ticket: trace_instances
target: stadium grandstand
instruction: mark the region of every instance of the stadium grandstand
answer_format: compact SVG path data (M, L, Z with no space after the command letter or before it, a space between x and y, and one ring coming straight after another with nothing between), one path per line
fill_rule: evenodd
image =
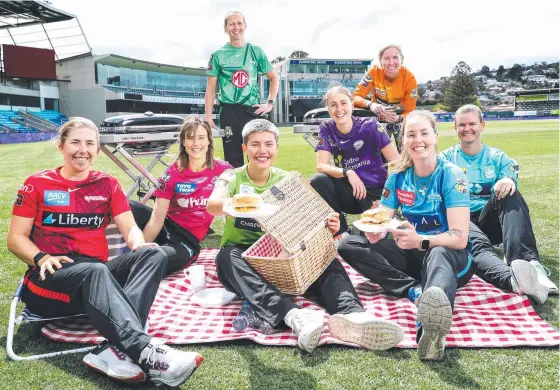
M560 101L559 94L560 88L555 88L549 89L528 90L515 92L515 116L537 116L541 117L554 115L556 117L559 113L559 105Z
M372 59L318 59L306 58L304 59L287 59L273 65L281 81L281 85L272 116L273 122L284 123L302 121L305 113L321 106L321 100L330 83L337 82L344 85L352 91L372 64ZM265 97L268 93L269 85L267 78L263 79Z
M106 117L134 113L150 112L182 115L197 114L204 115L204 99L207 79L205 74L206 68L192 68L158 63L121 56L116 54L96 55L88 53L57 61L57 74L60 80L68 81L60 84L60 93L64 103L62 112L87 117L100 124ZM213 115L217 115L217 105Z
M61 112L59 82L56 72L56 62L78 54L91 53L91 50L77 18L68 12L62 11L45 2L33 1L1 1L0 6L0 130L2 143L50 139L59 126L68 119Z

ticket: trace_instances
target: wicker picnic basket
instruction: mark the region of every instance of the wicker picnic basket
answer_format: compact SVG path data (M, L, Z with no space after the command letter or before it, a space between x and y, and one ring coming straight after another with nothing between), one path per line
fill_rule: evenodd
M243 253L243 257L252 266L269 282L286 294L295 295L302 295L312 283L320 276L336 256L336 251L331 233L326 226L326 219L328 214L333 211L311 186L299 173L293 172L262 194L264 202L280 206L279 210L267 217L255 218L266 233Z

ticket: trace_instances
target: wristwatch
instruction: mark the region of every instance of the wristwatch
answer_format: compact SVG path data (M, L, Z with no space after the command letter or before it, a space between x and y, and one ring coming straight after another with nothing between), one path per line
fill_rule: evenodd
M425 251L429 249L430 242L427 236L421 236L420 248L418 248L422 251Z
M269 104L273 105L274 104L274 100L269 100L268 99L267 104Z
M47 255L45 252L41 251L39 251L33 258L33 262L34 262L36 267L39 268L41 267L38 264L38 263L41 259Z
M343 176L344 177L348 177L348 173L347 175L348 169L346 168L342 168Z

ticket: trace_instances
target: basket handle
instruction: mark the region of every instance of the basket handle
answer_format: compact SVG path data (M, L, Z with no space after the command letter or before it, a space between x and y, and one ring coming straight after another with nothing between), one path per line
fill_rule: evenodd
M270 187L270 189L273 196L275 196L277 200L282 201L285 199L285 193L281 191L278 187L274 186Z

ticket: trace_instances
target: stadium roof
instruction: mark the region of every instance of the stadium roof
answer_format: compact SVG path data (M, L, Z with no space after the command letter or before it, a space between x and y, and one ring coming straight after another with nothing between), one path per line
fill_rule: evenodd
M142 60L122 56L113 54L108 54L94 57L95 62L112 66L118 67L160 72L166 73L190 75L205 75L206 68L196 68L173 65L164 64Z
M85 53L91 53L91 49L78 20L76 16L70 13L57 9L47 2L39 1L20 1L0 1L0 44L7 44L30 47L51 49L55 51L55 55L57 60Z

